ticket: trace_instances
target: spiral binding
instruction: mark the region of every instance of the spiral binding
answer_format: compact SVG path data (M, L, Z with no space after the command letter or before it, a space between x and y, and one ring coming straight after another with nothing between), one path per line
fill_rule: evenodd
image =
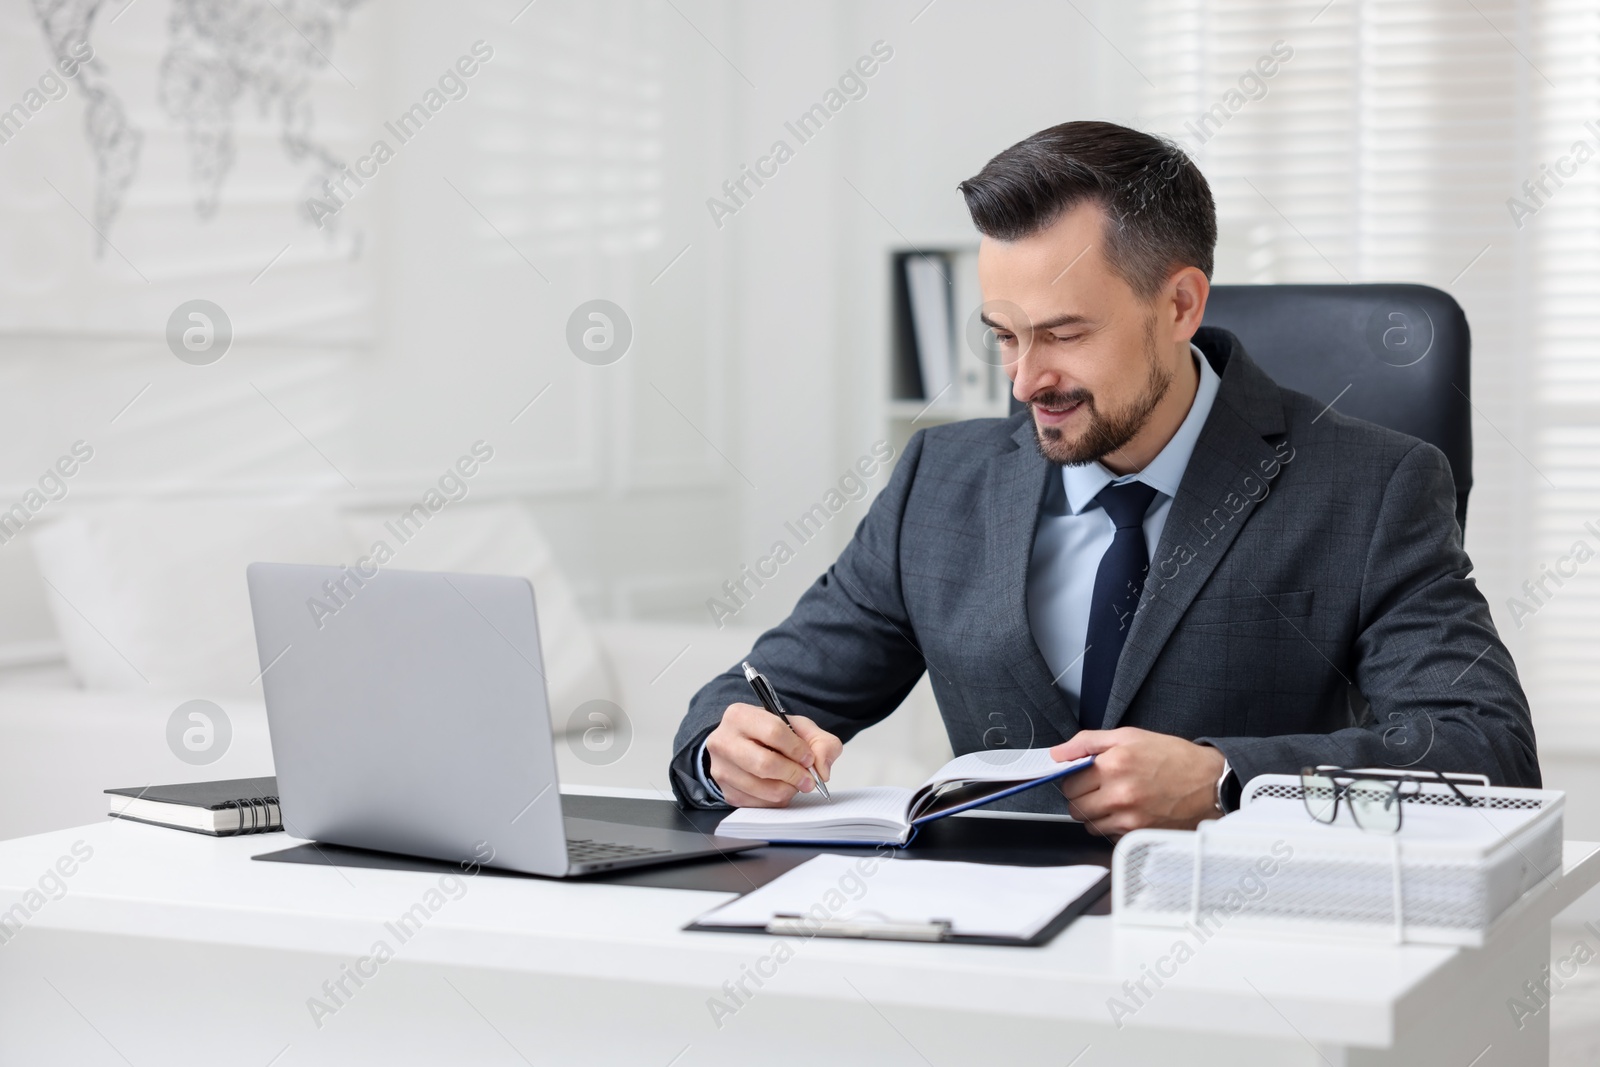
M267 832L278 829L280 824L279 798L275 795L226 801L222 806L223 810L231 809L239 811L239 828L233 833L242 834L250 834ZM247 828L245 816L249 812L249 824Z

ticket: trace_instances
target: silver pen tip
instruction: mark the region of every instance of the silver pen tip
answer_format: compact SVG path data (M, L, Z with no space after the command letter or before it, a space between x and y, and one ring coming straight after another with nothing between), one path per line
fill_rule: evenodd
M748 661L743 661L742 664L744 674L747 680L753 680L757 673L754 668L750 665Z

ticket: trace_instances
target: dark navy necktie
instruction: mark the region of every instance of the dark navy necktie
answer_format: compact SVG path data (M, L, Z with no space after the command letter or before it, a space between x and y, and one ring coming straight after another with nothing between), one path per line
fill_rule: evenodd
M1079 723L1083 729L1100 729L1102 724L1118 661L1140 600L1150 557L1141 524L1158 490L1141 482L1107 485L1095 498L1114 522L1115 534L1099 565L1091 600L1080 690Z

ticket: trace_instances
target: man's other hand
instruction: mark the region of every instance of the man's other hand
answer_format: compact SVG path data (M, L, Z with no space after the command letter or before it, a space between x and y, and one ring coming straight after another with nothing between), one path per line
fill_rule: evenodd
M1095 762L1088 768L1063 778L1060 790L1069 802L1069 811L1094 833L1114 837L1142 827L1194 829L1200 821L1220 815L1215 805L1216 785L1226 759L1220 751L1176 737L1126 726L1111 730L1081 732L1051 750L1052 758L1064 762L1094 754Z
M793 730L775 715L757 705L735 703L728 706L719 725L707 738L706 751L710 758L710 775L729 804L739 807L785 807L797 793L815 789L810 770L814 765L821 780L828 782L832 765L842 750L842 742L806 717L790 714Z

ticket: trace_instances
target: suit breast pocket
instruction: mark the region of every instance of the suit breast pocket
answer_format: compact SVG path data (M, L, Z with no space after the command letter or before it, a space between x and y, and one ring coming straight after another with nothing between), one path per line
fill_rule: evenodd
M1208 709L1214 724L1204 728L1215 735L1266 736L1284 732L1287 725L1301 721L1299 712L1320 700L1333 672L1332 661L1340 658L1336 649L1325 649L1316 642L1324 639L1314 621L1312 590L1279 591L1265 588L1245 596L1212 596L1193 600L1172 638L1166 653L1174 666L1174 683L1182 689L1182 698Z
M1184 617L1182 625L1201 628L1226 628L1252 623L1265 623L1300 620L1312 614L1313 590L1253 593L1247 596L1222 596L1198 598L1192 602Z

